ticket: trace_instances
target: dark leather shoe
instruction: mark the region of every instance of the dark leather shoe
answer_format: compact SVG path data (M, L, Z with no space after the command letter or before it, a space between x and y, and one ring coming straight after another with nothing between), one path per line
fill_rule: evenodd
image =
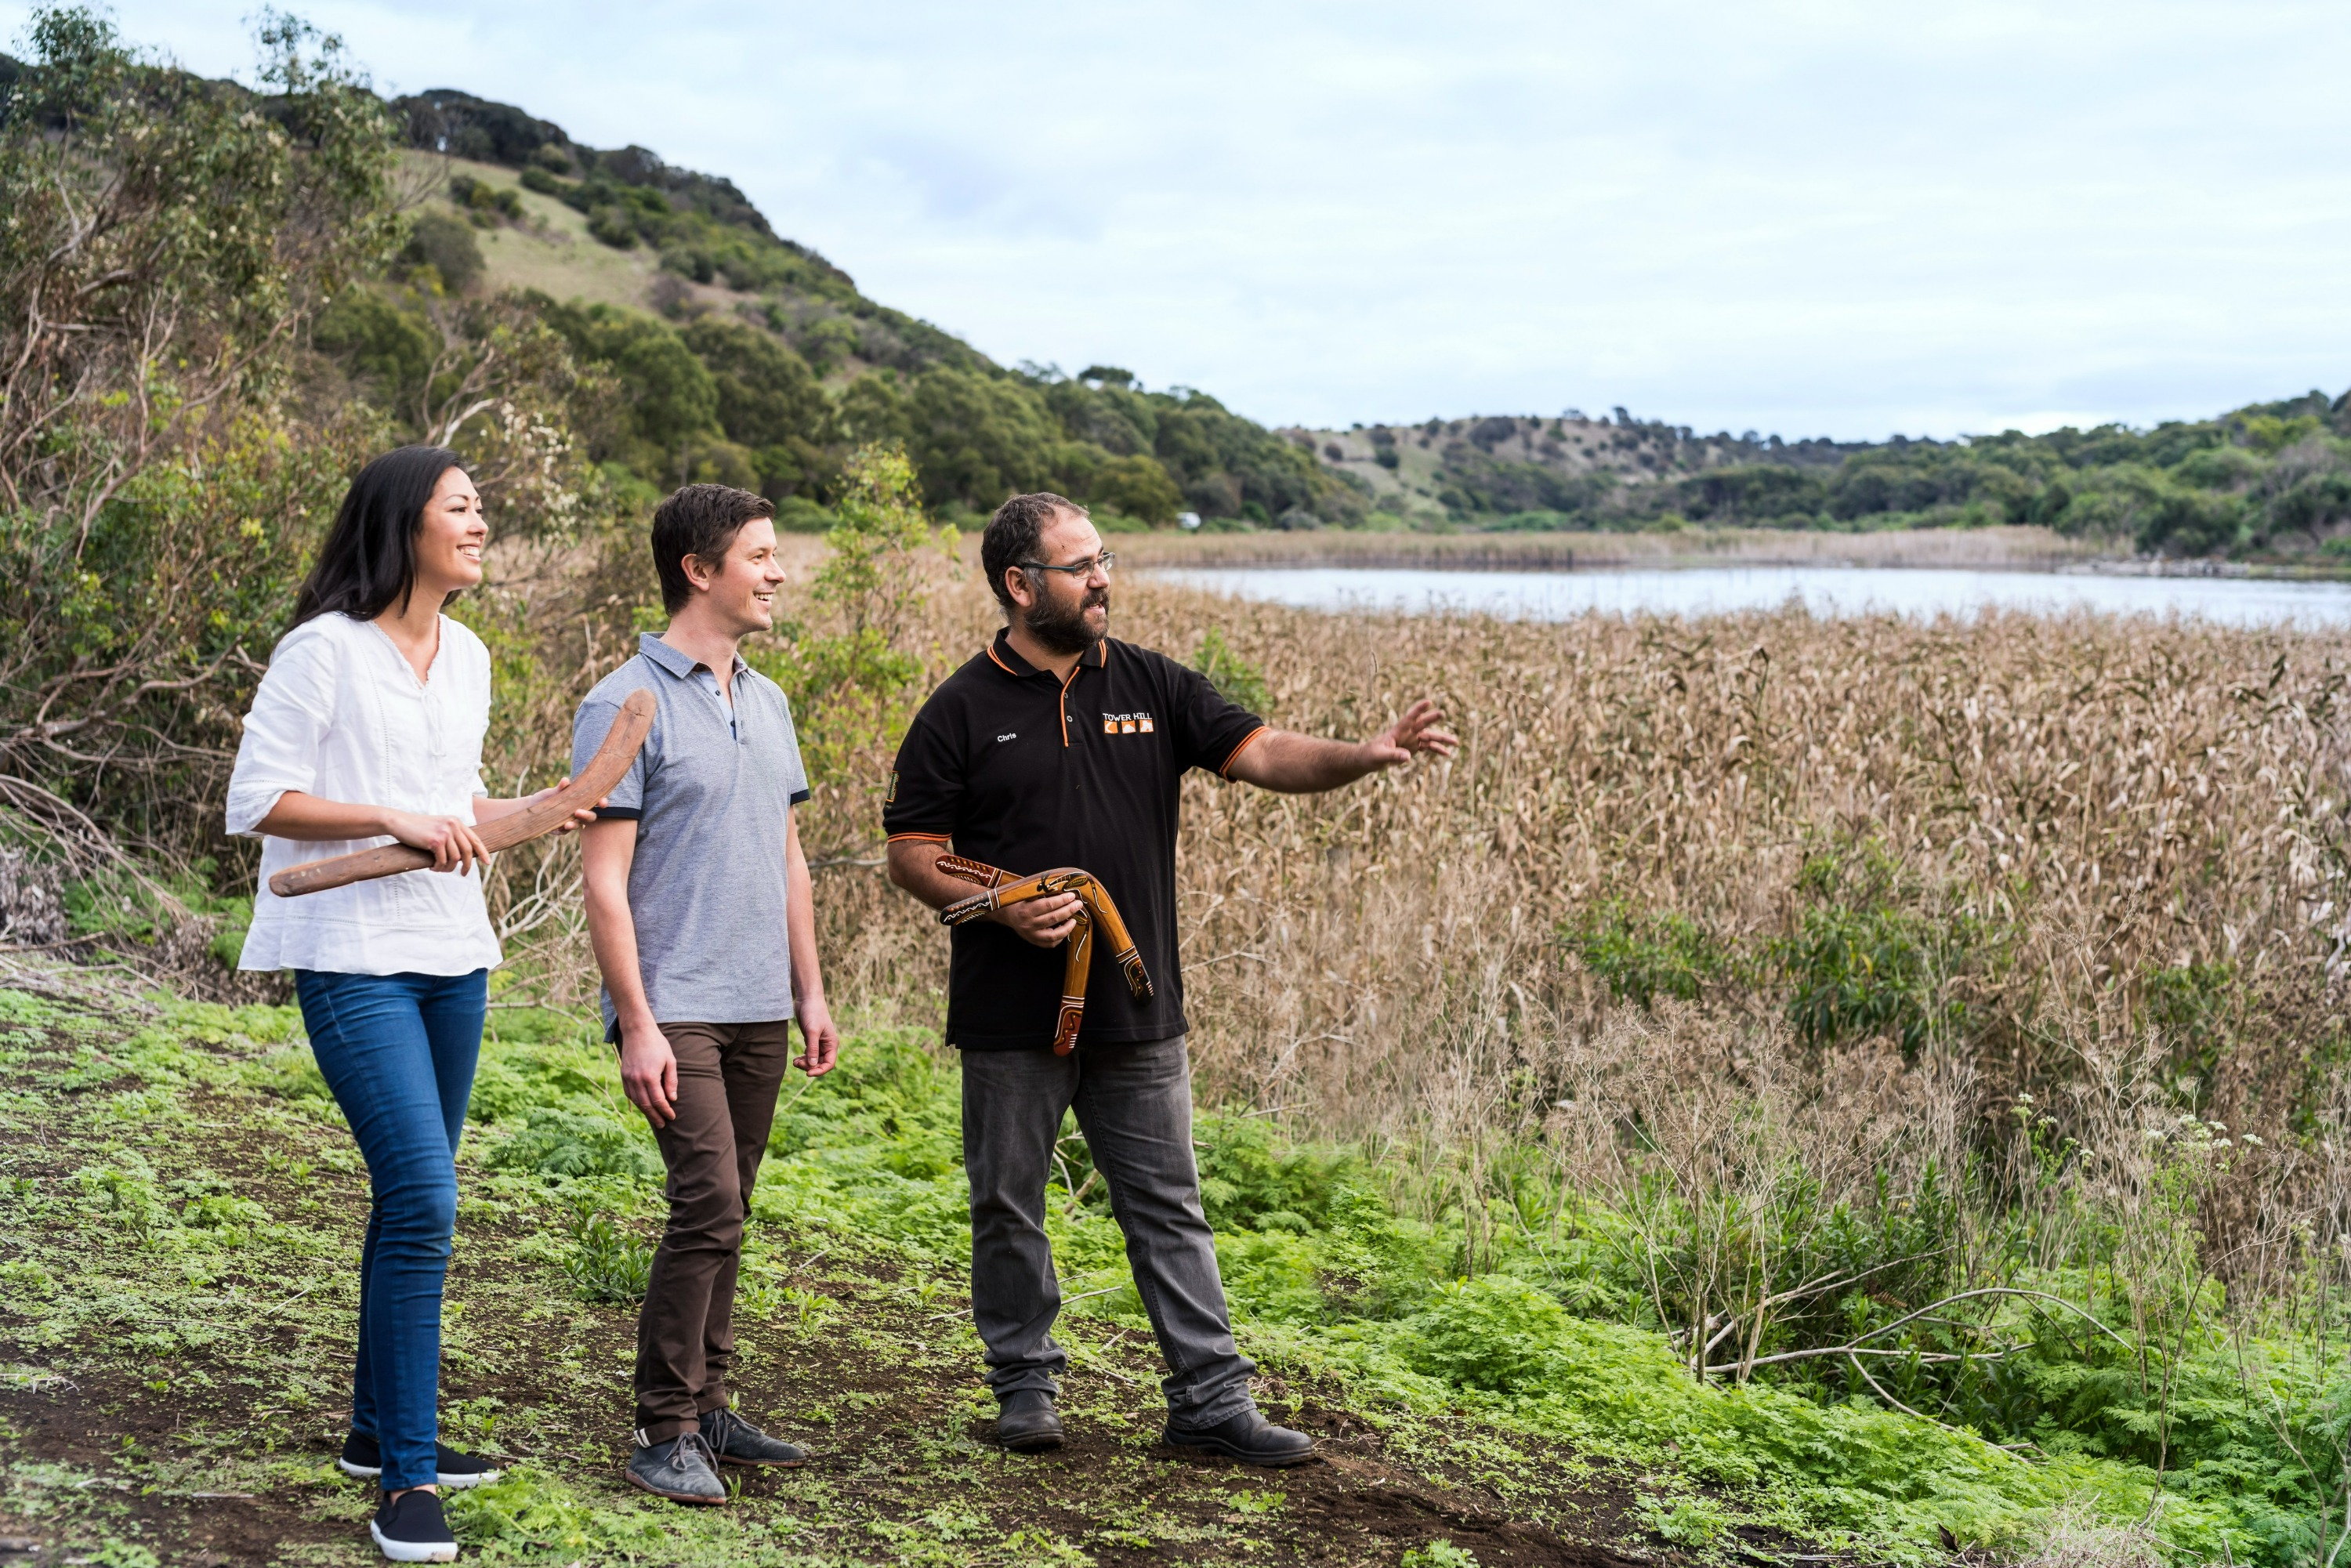
M726 1406L702 1414L699 1429L714 1452L719 1464L747 1467L798 1468L807 1464L810 1455L799 1446L770 1437Z
M1197 1428L1178 1427L1172 1415L1162 1440L1174 1446L1218 1453L1253 1466L1281 1468L1301 1464L1316 1457L1316 1442L1311 1436L1269 1423L1253 1406L1217 1425Z
M1029 1453L1057 1449L1064 1440L1064 1431L1054 1407L1053 1396L1041 1390L1022 1390L1003 1397L995 1428L997 1440L1004 1448L1014 1452Z

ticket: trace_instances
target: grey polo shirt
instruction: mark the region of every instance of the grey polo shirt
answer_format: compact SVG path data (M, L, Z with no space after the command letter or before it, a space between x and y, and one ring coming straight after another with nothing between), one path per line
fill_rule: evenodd
M643 688L654 694L657 710L646 743L599 815L638 822L628 890L643 982L654 1019L665 1022L762 1023L793 1017L786 905L788 889L786 847L790 808L810 794L788 701L779 687L737 658L730 676L732 705L722 696L715 672L648 633L641 636L639 653L590 692L574 718L573 765L575 775L600 746L628 694ZM608 992L601 1002L609 1034L617 1025Z

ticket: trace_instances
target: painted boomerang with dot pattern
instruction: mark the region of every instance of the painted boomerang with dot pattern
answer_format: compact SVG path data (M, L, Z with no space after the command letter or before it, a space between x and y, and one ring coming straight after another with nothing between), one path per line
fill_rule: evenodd
M948 905L939 913L943 925L961 925L1005 906L1064 893L1076 894L1081 900L1074 928L1066 944L1064 988L1052 1048L1057 1056L1072 1051L1082 1019L1094 926L1098 925L1134 998L1146 1000L1155 993L1140 955L1106 889L1090 873L1075 868L1060 868L1021 877L974 860L946 853L935 862L940 872L980 885L987 891Z

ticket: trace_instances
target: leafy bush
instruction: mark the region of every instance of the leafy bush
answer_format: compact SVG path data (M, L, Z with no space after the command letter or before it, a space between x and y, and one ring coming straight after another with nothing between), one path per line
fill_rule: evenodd
M659 1155L641 1128L630 1127L601 1114L551 1107L530 1109L521 1127L507 1134L484 1155L491 1168L536 1174L554 1180L595 1176L645 1177L658 1175L662 1168Z
M402 256L409 264L430 266L440 286L454 295L468 292L479 282L486 264L471 225L440 212L428 211L417 218Z
M235 724L287 606L306 548L353 444L353 431L329 423L299 432L276 393L306 324L355 275L383 264L398 236L389 183L392 128L332 44L273 14L261 31L267 102L138 58L92 11L51 8L33 14L32 59L14 83L0 140L0 353L20 388L72 389L73 395L0 399L0 800L86 848L92 826L180 849L209 825L235 743Z
M1792 935L1774 945L1774 956L1789 985L1788 1010L1802 1042L1821 1048L1841 1040L1881 1037L1894 1040L1912 1058L1938 1033L1957 1036L1969 1025L1968 1010L1949 982L1978 961L1990 935L1983 923L1965 914L1917 908L1922 893L1904 886L1893 862L1877 844L1865 843L1813 857L1798 876L1798 893L1808 901Z
M1733 956L1687 916L1676 913L1651 914L1636 911L1619 900L1599 904L1561 928L1562 939L1614 995L1647 1007L1660 995L1688 1000L1732 972Z
M1208 628L1191 663L1227 698L1252 713L1263 715L1270 709L1270 695L1261 674L1231 648L1219 628Z

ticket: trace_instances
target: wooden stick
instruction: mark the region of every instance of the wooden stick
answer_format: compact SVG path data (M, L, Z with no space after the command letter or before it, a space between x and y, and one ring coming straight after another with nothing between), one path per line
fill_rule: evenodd
M624 699L606 737L586 768L566 786L536 802L480 827L476 835L493 853L542 836L570 820L574 811L601 802L626 774L648 734L657 707L652 692L639 688ZM288 898L432 866L430 852L403 844L394 844L295 865L272 875L268 884L273 894Z

